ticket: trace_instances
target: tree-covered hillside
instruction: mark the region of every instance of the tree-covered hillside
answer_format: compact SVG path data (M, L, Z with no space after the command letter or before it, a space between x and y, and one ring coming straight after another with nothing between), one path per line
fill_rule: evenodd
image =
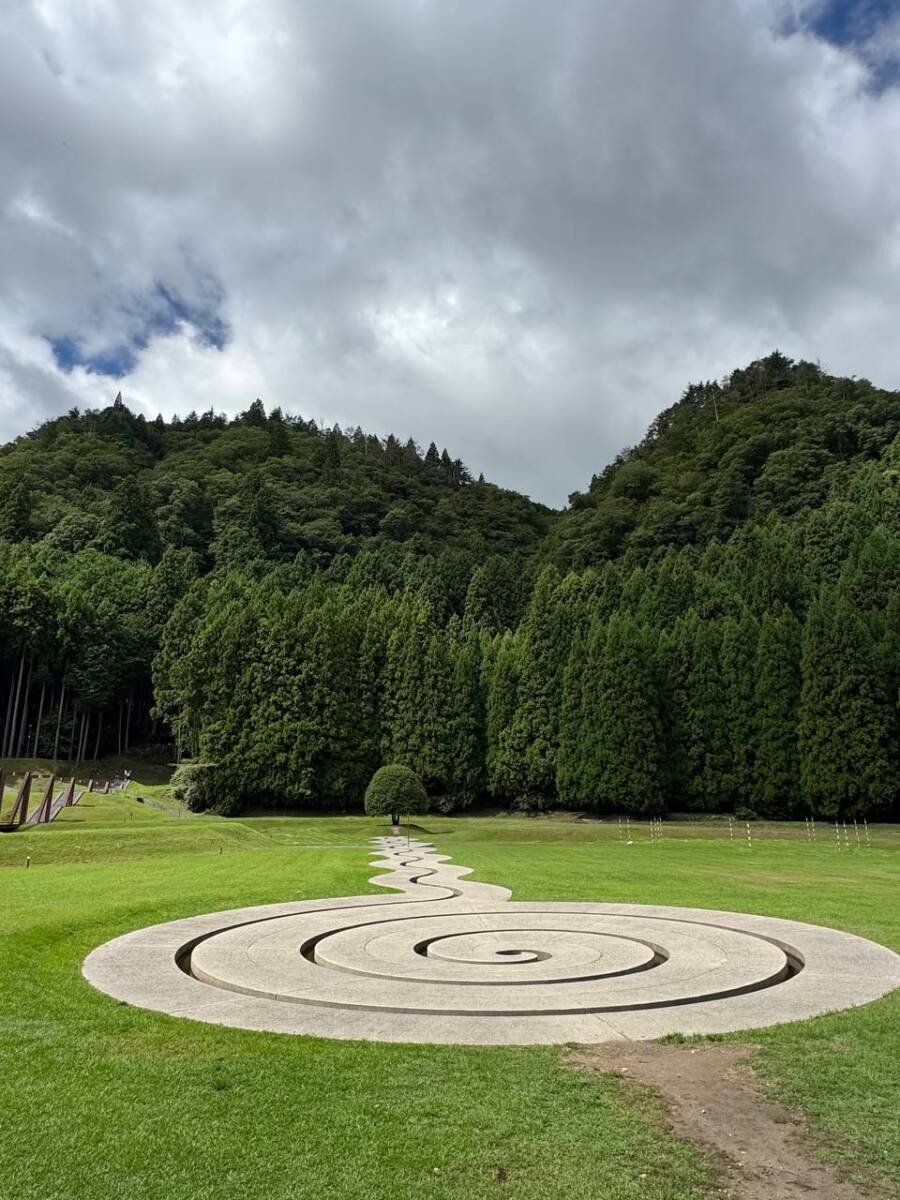
M1 452L0 626L7 754L32 750L81 758L149 736L171 740L196 762L210 764L198 793L229 813L255 803L318 809L357 809L374 770L390 761L414 768L442 809L462 808L479 799L531 810L560 805L600 812L733 811L773 816L898 816L900 809L900 397L859 381L837 380L775 354L720 383L695 386L559 516L469 476L449 455L289 421L256 405L232 423L213 416L147 424L121 407L56 420Z
M569 509L556 524L544 552L560 565L581 567L606 561L630 550L644 557L662 548L707 544L714 539L725 540L743 524L764 522L770 516L789 518L820 505L847 481L856 464L877 459L900 431L900 393L879 390L867 381L826 376L814 363L791 361L777 352L719 381L688 385L680 400L657 416L642 443L623 452L592 480L587 493L573 492Z
M70 412L0 449L0 538L35 541L67 551L93 548L122 557L156 563L167 546L196 552L199 567L246 567L305 555L313 566L327 566L334 558L372 544L400 544L419 555L454 547L478 558L532 550L546 528L549 511L519 495L473 479L462 462L432 445L424 453L411 441L381 440L359 430L319 430L314 422L266 411L259 400L233 421L210 412L168 422L133 415L118 397L113 405L98 412Z
M410 441L317 428L314 422L266 411L259 400L233 421L210 412L168 422L136 416L118 399L103 411L71 412L0 448L0 659L6 708L1 753L39 752L81 759L146 738L169 736L155 716L150 668L166 619L192 580L235 573L247 579L335 577L372 570L385 581L421 575L452 607L461 608L472 572L479 564L517 560L516 577L527 580L529 560L545 531L551 512L520 495L472 478L463 463L431 445L424 453Z

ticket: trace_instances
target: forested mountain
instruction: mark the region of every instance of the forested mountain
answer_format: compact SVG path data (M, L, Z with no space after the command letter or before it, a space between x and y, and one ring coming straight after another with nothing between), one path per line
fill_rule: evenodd
M102 412L63 417L0 451L0 616L7 699L3 750L38 749L83 757L140 736L168 737L206 769L207 795L222 812L259 802L298 808L354 809L376 767L392 760L415 768L440 808L461 808L480 798L531 810L561 805L600 812L734 811L773 816L900 815L900 397L774 354L719 383L695 385L559 516L469 476L449 455L270 415L258 404L232 423L213 416L147 424L118 404Z
M569 511L561 516L546 544L545 553L560 565L582 567L614 558L629 550L644 558L661 549L723 541L746 522L761 523L771 516L789 518L820 505L847 481L855 465L878 458L900 430L900 393L881 391L867 381L828 377L816 364L791 361L777 351L722 380L689 385L678 402L657 416L641 444L623 452L592 481L587 492L571 494Z
M34 541L69 552L91 547L124 558L157 562L167 547L194 551L200 567L256 569L268 562L292 561L299 552L315 567L328 566L337 555L355 555L364 545L400 543L419 556L455 547L477 557L532 550L546 529L549 511L518 494L472 479L464 464L432 444L424 454L411 440L403 443L392 435L383 441L360 430L318 429L315 422L266 411L257 399L243 415L231 421L212 412L167 422L132 415L119 396L111 407L98 412L71 412L0 449L0 538Z
M0 658L7 687L2 754L44 753L83 759L149 736L169 736L153 715L151 663L173 605L196 578L236 575L268 588L323 573L329 580L372 570L386 583L425 579L449 606L461 609L472 571L481 563L510 559L524 590L530 559L546 529L551 511L520 495L473 479L462 462L432 445L423 453L413 442L367 435L360 430L319 430L314 422L266 411L259 400L234 421L210 412L166 422L133 415L118 396L110 408L61 416L0 449Z

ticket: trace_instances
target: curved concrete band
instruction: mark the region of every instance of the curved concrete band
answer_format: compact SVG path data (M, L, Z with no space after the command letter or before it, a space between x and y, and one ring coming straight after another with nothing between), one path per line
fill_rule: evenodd
M510 902L508 889L463 880L469 869L454 865L427 843L380 837L374 865L386 871L371 880L395 893L262 906L209 914L134 931L98 947L86 959L82 971L91 984L121 1001L174 1015L234 1027L336 1038L448 1044L543 1044L656 1038L664 1035L727 1032L777 1024L869 1002L900 985L900 956L883 946L840 931L780 919L709 910L623 904Z

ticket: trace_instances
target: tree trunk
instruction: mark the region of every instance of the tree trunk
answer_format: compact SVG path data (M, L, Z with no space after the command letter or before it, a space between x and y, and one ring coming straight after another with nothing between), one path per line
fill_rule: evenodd
M98 713L98 720L93 759L97 761L99 755L99 751L102 727L102 711Z
M14 704L15 688L15 669L10 671L10 681L9 694L4 727L2 746L0 749L0 755L6 758Z
M120 696L120 701L118 711L118 754L121 758L123 751L122 729L123 723L122 719L123 715L123 700Z
M8 742L4 749L7 756L13 757L14 753L19 705L19 701L24 670L25 658L25 652L23 648L20 658L19 671L16 685L12 711L12 720L9 735Z
M78 755L77 762L81 762L86 757L86 748L90 724L90 710L86 709L82 717L82 723L79 741Z
M72 709L72 721L68 756L68 760L72 761L75 745L75 733L77 717L77 706L73 704Z
M33 670L33 659L30 659L26 687L25 685L16 749L16 757L21 757L25 748L25 740L27 729L27 719L29 695Z
M130 734L132 711L132 691L130 688L128 696L126 715L125 738L125 750L127 754L130 747Z
M46 681L42 682L40 696L33 748L32 756L36 758L38 754L39 737L45 697Z
M10 671L10 696L6 702L6 719L4 722L4 739L0 748L0 757L6 757L6 744L9 737L10 739L10 722L12 719L12 707L13 697L16 696L16 672Z
M53 753L54 760L58 760L58 752L61 724L65 698L65 680L63 680L59 703Z

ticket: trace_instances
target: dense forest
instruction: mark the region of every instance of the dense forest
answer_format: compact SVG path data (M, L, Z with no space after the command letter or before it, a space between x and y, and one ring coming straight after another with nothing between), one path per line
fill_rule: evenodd
M561 515L472 477L447 451L317 425L254 405L234 421L208 414L148 423L122 405L58 418L0 450L0 628L5 714L2 751L85 758L154 738L203 765L203 802L229 813L251 804L338 810L356 809L373 771L392 760L416 769L437 806L449 812L482 800L532 811L561 806L597 812L731 811L764 816L900 816L900 396L773 354L718 382L693 385L655 421L642 443L618 456Z

